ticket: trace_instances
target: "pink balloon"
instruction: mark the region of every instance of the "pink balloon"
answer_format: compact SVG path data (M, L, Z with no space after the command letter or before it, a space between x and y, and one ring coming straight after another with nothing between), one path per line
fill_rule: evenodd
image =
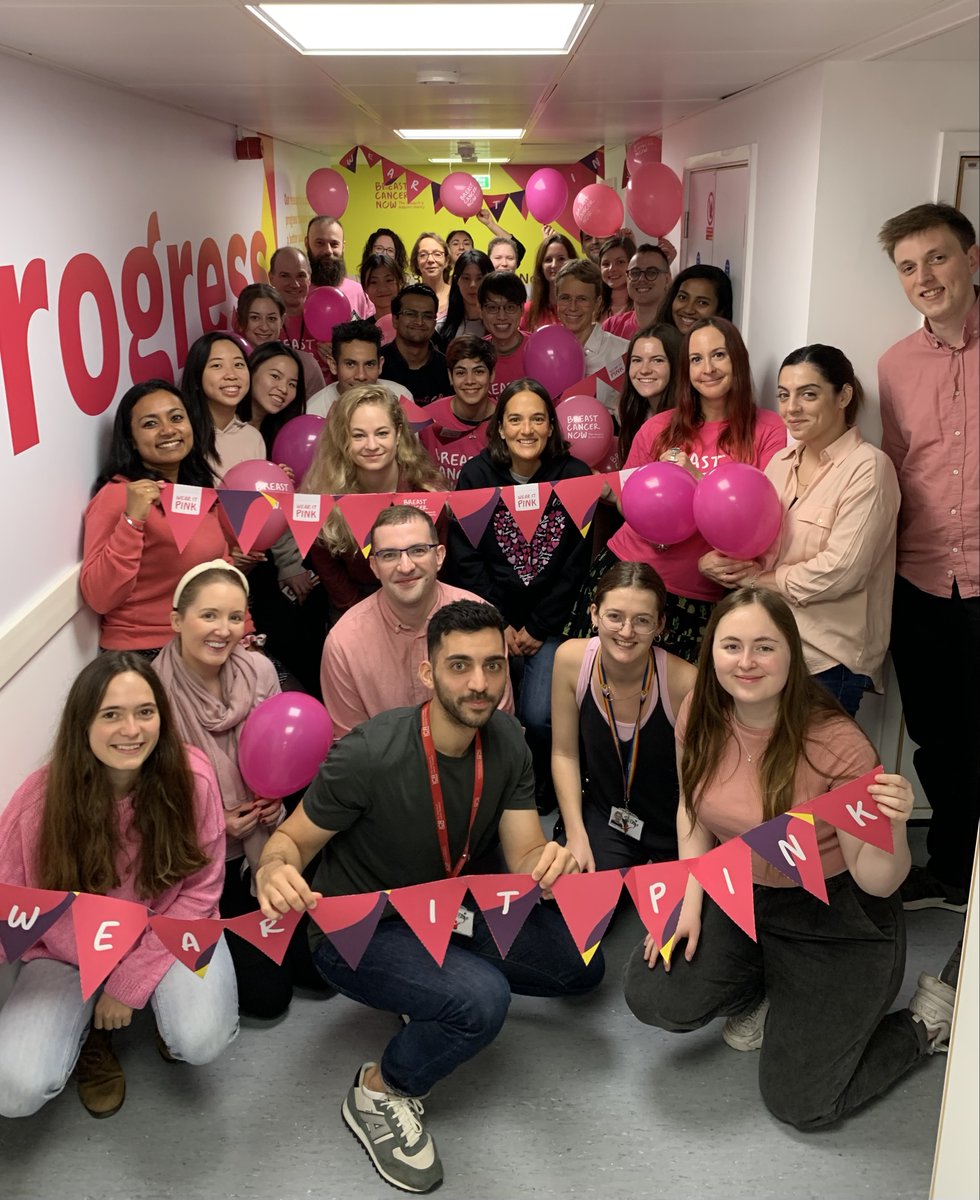
M568 194L568 186L560 172L553 168L543 167L535 171L528 180L525 189L525 199L529 213L536 220L543 224L551 223L562 213L567 202Z
M306 185L306 197L315 214L339 218L344 214L349 202L349 190L346 182L339 172L331 168L319 168L309 176Z
M575 336L561 325L547 325L530 334L525 347L524 363L526 375L542 384L552 397L557 397L568 388L585 378L585 357L583 348Z
M350 321L352 311L350 302L345 294L338 288L326 286L312 289L304 303L303 321L307 329L316 340L322 342L331 341L334 325Z
M762 471L748 464L727 461L706 474L698 484L695 492L693 510L698 529L709 545L724 554L737 559L753 559L766 552L778 536L782 521L782 506L775 488Z
M305 693L285 692L270 697L254 708L245 721L239 737L238 763L243 779L258 797L277 798L289 795L305 787L312 781L332 744L334 733L331 717L320 702Z
M656 135L650 134L637 139L628 146L626 160L630 174L635 173L643 164L660 162L662 151L662 139Z
M693 513L696 482L689 472L678 465L667 462L656 462L641 467L629 476L622 492L622 509L625 520L633 530L649 541L661 545L674 545L691 537L697 529Z
M266 492L274 495L294 493L294 487L288 476L273 462L255 459L239 463L226 470L219 487L228 490ZM263 551L268 549L287 531L287 522L281 509L270 506L269 513L252 547L253 551Z
M641 165L631 177L627 185L627 206L632 217L645 233L662 238L674 228L681 216L683 200L683 186L681 181L671 169L664 164L651 162Z
M280 430L273 443L272 454L274 461L288 466L293 470L296 481L301 481L312 462L319 437L325 423L325 417L313 414L304 414L289 420Z
M590 236L607 237L615 233L623 226L624 214L623 204L617 193L606 184L591 184L581 189L574 199L572 206L573 216L580 230Z
M482 189L473 176L465 172L453 172L444 179L440 189L440 199L444 207L453 215L464 218L476 215L483 208L484 200Z
M607 458L613 445L615 434L612 418L607 407L594 397L576 394L561 402L555 410L563 437L569 443L572 455L591 467L597 467Z

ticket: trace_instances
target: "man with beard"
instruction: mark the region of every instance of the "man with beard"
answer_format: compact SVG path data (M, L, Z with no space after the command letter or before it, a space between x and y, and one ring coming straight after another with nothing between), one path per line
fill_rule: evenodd
M530 874L547 897L554 881L579 867L567 849L547 840L535 810L532 762L516 718L498 711L507 676L503 618L491 605L462 599L434 612L427 629L427 656L419 676L434 693L430 702L381 714L357 727L333 748L297 809L268 841L256 879L259 903L267 918L314 908L321 897L376 892L458 877L469 862L487 851L498 838L510 872ZM433 1139L422 1124L422 1099L432 1087L494 1040L501 1030L513 993L546 997L587 993L600 982L604 969L600 951L585 964L557 910L535 904L505 959L501 957L481 913L460 908L442 967L438 966L408 924L390 907L382 918L355 971L314 923L310 925L315 965L342 994L375 1009L403 1014L407 1020L376 1062L362 1064L342 1106L342 1116L384 1179L403 1190L425 1193L440 1184L444 1172ZM300 872L329 842L310 889ZM441 891L433 890L430 907L439 908Z
M344 253L344 232L340 221L330 216L314 216L309 223L306 236L306 248L310 264L313 287L330 286L341 290L351 303L352 315L366 318L375 314L375 307L357 280L347 277Z
M393 298L391 311L396 337L384 347L384 367L386 377L408 389L417 405L424 406L449 393L451 388L445 356L433 346L432 340L435 330L438 301L435 292L425 284L409 284Z

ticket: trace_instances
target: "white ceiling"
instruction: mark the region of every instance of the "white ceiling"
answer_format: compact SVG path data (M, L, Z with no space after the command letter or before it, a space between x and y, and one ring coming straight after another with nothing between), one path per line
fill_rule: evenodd
M724 97L826 58L978 60L978 0L596 0L591 19L568 57L343 58L299 56L245 9L243 0L0 0L0 49L146 97L336 156L361 143L403 164L424 163L428 155L453 152L449 143L406 144L394 135L394 127L486 125L526 128L523 143L480 144L483 153L510 154L514 162L572 162L599 146L625 143L714 105ZM456 68L461 81L451 86L417 84L416 72L421 67ZM520 0L513 0L515 28L520 20Z

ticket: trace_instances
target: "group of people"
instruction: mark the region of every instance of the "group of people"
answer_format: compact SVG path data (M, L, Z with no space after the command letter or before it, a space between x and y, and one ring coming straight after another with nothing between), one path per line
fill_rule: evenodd
M280 967L237 939L219 943L203 983L171 960L150 931L85 1003L69 924L60 921L27 953L0 1019L0 1114L27 1115L62 1090L74 1067L84 1104L97 1117L117 1111L126 1089L109 1037L150 1001L165 1058L205 1063L235 1037L239 1012L270 1019L286 1011L295 985L330 987L362 1004L403 1014L403 1025L377 1058L359 1068L342 1114L385 1180L421 1193L442 1181L442 1163L421 1117L428 1089L497 1037L513 992L543 997L587 993L603 979L602 951L585 962L548 899L561 875L696 857L876 765L878 754L853 719L865 690L879 690L890 645L919 775L933 808L927 867L910 869L911 784L897 773L879 772L867 792L893 827L893 855L815 821L829 906L752 856L758 941L751 941L690 878L668 964L648 937L625 968L626 1001L642 1022L687 1031L722 1016L729 1045L760 1050L760 1088L772 1113L803 1130L825 1125L864 1103L949 1039L956 976L923 974L908 1008L890 1012L905 971L903 906L965 909L977 824L976 704L951 683L963 660L976 661L978 592L976 231L955 208L925 204L886 222L880 238L924 327L886 352L879 365L884 450L865 442L856 425L863 390L842 350L817 343L790 352L780 366L774 410L758 404L725 273L697 266L670 278L671 248L611 237L580 259L569 238L550 229L536 254L530 298L513 270L524 251L496 230L503 266L459 237L421 236L409 256L395 232L381 229L365 245L361 284L347 278L339 221L314 218L306 250L279 249L269 281L243 289L232 334L207 333L191 347L179 388L159 379L134 384L116 410L110 453L84 518L82 596L101 616L101 654L73 684L49 763L25 782L0 816L0 881L117 896L181 917L305 914ZM581 339L590 371L625 355L626 384L610 401L624 466L675 462L697 479L728 460L764 469L783 502L783 526L768 553L750 562L723 556L698 534L671 546L650 543L623 521L611 488L585 535L552 492L529 539L498 491L476 534L437 499L446 492L571 481L591 474L562 438L552 395L523 369L527 333L556 318ZM160 506L166 484L216 485L234 464L267 456L283 423L314 406L326 421L299 491L388 494L363 551L336 508L305 560L288 533L267 553L241 554L213 507L179 550ZM531 874L544 896L503 958L478 911L463 906L441 968L390 906L355 971L307 915L319 899L501 870ZM238 738L247 715L285 685L322 695L339 739L303 797L256 797L238 770ZM329 346L304 336L301 304L311 285L342 287L358 317L335 326ZM390 341L368 311L370 289L381 272L393 275ZM289 589L284 630L267 625L259 595ZM398 500L409 493L434 493L432 512ZM946 653L922 655L923 625ZM553 837L540 818L559 807ZM438 320L453 336L440 350Z

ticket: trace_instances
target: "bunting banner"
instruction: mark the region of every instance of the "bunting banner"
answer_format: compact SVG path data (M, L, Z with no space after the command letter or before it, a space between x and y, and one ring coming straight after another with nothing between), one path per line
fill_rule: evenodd
M225 928L245 940L273 960L277 965L281 965L293 933L303 914L291 910L274 920L264 916L259 909L241 916L221 921Z
M314 494L293 493L284 497L278 502L302 556L306 556L321 530L335 503L333 496Z
M754 883L752 873L752 853L747 843L739 838L734 838L688 863L690 872L712 899L753 941L757 941L754 912Z
M352 970L356 970L373 935L387 903L387 895L383 891L346 896L321 898L310 914L311 918L320 928Z
M826 902L828 898L819 853L813 815L803 812L797 813L791 810L741 835L744 841L762 858L792 881Z
M391 497L392 505L407 505L418 508L425 512L435 524L439 522L445 510L445 497L443 493L423 492L415 493L397 493Z
M673 944L673 940L685 894L689 872L688 861L669 861L633 867L626 872L625 884L644 926L655 942L664 961L669 965Z
M620 870L565 875L556 880L552 887L552 893L575 944L587 965L591 961L614 914L622 891L623 877Z
M584 538L587 534L606 483L602 476L594 475L572 478L559 481L553 485L554 491L563 507L578 528Z
M370 554L370 533L380 511L391 504L391 494L381 493L351 493L337 497L337 505L340 509L351 533L366 559Z
M256 540L263 529L272 509L280 507L278 499L267 493L229 490L222 489L218 495L219 504L233 532L239 548L245 554L249 554Z
M195 532L214 504L217 494L214 489L178 484L164 484L161 489L160 501L179 552L183 552Z
M432 183L430 179L408 168L405 169L406 185L406 193L407 201L411 203L418 199Z
M343 167L352 173L356 173L356 167L359 147L355 145L344 155L339 159L339 165Z
M27 888L8 884L0 884L0 943L6 960L11 963L22 956L65 912L75 899L76 893Z
M403 176L406 168L386 158L382 158L382 179L385 185L390 185Z
M541 890L530 876L518 876L506 874L467 876L466 881L469 893L482 912L488 928L502 957L506 958L515 939L541 896Z
M460 907L469 883L465 877L455 877L394 889L388 895L389 900L439 966L443 964L449 941L457 921Z
M431 188L433 203L433 212L437 213L442 210L441 193L441 184L434 181L431 181Z
M202 918L189 920L156 915L150 917L149 924L152 930L175 959L201 978L205 976L224 928L222 920Z
M883 766L879 765L862 777L838 787L797 807L794 811L804 810L858 839L876 846L890 853L894 852L893 836L891 822L880 810L867 789L876 775L884 772Z
M500 496L525 539L530 545L546 508L552 492L552 484L546 483L506 486L500 489Z
M373 167L381 160L381 156L368 147L362 144L360 150L364 157L368 167Z
M591 153L578 160L578 163L584 166L599 178L603 178L605 174L605 158L604 147L600 147Z
M467 538L473 547L477 548L500 498L500 488L482 488L447 494L445 498L449 507Z
M78 893L70 908L74 928L83 1002L91 996L127 954L146 929L149 915L147 908L134 902L114 898Z

